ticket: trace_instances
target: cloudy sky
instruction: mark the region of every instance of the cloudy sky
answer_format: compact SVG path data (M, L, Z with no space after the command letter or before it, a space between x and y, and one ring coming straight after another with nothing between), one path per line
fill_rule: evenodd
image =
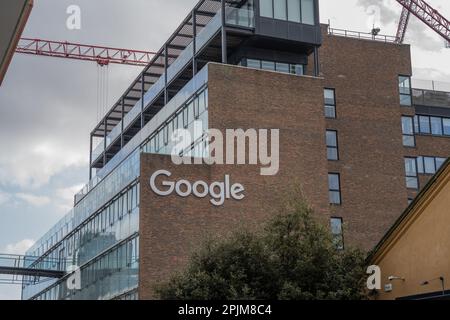
M101 71L94 63L21 55L15 55L0 91L0 226L0 252L21 254L29 247L69 210L73 202L73 196L88 180L88 161L89 135L105 105L111 105L123 92L140 71L138 67L113 65ZM37 0L24 34L27 37L67 41L156 51L184 18L197 0ZM325 23L330 21L333 28L369 31L374 24L382 29L382 33L395 35L397 22L402 8L393 0L321 0L321 21ZM405 41L411 43L415 77L450 82L450 49L445 49L443 40L413 18ZM71 5L78 5L81 9L81 30L70 30L66 28L67 8ZM20 297L20 287L0 285L0 299L16 299ZM108 73L108 90L103 90L100 96L107 95L105 103L99 103L98 81L101 74ZM431 0L432 4L446 16L450 18L450 5L447 0Z

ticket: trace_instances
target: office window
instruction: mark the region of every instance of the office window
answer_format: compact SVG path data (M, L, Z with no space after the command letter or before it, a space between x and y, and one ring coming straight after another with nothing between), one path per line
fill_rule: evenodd
M267 17L272 18L273 16L273 0L260 0L260 15L263 17Z
M261 63L261 69L265 70L274 71L275 71L275 62L271 61L264 61L264 59Z
M443 118L443 134L445 135L449 135L450 137L450 119L448 118Z
M314 13L315 12L314 7L314 0L302 0L301 3L301 11L302 23L307 24L313 25L315 24L315 20Z
M328 174L329 192L329 198L330 204L340 205L342 202L341 198L340 179L340 175L335 173L330 173Z
M400 104L404 106L412 106L412 96L411 85L411 81L409 76L399 76L399 84L400 100Z
M335 90L333 89L326 89L324 90L325 108L325 116L328 118L336 118L336 107L335 94Z
M403 141L403 145L407 147L415 147L415 138L414 134L413 117L403 116L402 119L402 125Z
M441 135L443 134L442 119L443 118L435 117L430 117L431 130L431 134L436 135Z
M260 16L264 17L273 18L281 20L288 20L292 22L302 23L306 24L315 25L315 15L314 0L260 0Z
M290 73L293 74L300 75L304 75L304 72L305 66L301 64L292 64L294 65L290 65Z
M333 239L334 244L335 244L337 249L342 250L344 249L343 225L343 219L341 218L331 218L331 232Z
M327 129L326 134L327 155L328 160L339 160L338 144L337 131L332 130L328 130Z
M420 133L429 134L431 133L430 117L426 116L419 116L419 121Z
M417 169L419 174L435 174L441 167L447 159L446 158L436 157L429 157L419 156L417 159Z
M436 172L436 167L435 158L431 157L423 157L424 163L424 173L427 174L435 174Z
M274 0L274 17L275 19L286 20L287 18L287 8L286 6L287 4L285 0Z
M288 63L281 63L277 62L276 65L276 71L284 73L290 73L290 68Z
M416 158L405 158L405 166L406 180L406 184L408 189L413 189L417 190L419 187L418 177L417 170L417 165Z
M294 22L296 22L300 23L301 22L301 18L300 13L301 15L300 2L302 1L298 0L288 0L288 20Z
M247 59L247 67L252 68L261 69L261 62L260 60L252 59Z

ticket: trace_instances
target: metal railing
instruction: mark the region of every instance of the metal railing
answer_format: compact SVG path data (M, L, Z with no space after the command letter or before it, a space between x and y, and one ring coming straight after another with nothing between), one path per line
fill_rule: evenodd
M395 36L385 35L381 35L379 34L375 35L371 33L355 31L348 30L342 29L328 28L328 33L329 35L345 37L359 39L376 41L388 43L396 43L396 38Z

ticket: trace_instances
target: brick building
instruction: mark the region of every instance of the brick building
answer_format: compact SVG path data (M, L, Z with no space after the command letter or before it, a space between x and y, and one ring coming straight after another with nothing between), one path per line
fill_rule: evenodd
M190 254L207 234L224 235L242 225L256 227L279 211L284 200L299 186L320 217L329 221L333 233L344 240L344 245L354 245L370 250L399 216L420 188L447 158L450 145L450 94L411 88L410 46L395 44L395 38L334 30L319 24L318 2L314 0L285 0L223 1L201 0L144 70L91 133L90 182L75 198L75 208L27 253L38 257L31 267L38 267L41 259L46 257L61 258L81 268L81 290L68 290L65 281L70 275L44 283L27 283L23 289L23 299L153 299L153 286L184 266ZM206 143L204 131L193 130L195 121L203 123L203 129L280 129L280 171L274 176L261 176L258 165L174 165L170 157L174 144L169 137L176 128L185 128L192 132L195 142L184 154L205 158ZM228 177L245 188L243 200L228 199L220 206L212 205L208 197L157 194L150 186L150 177L159 170L170 171L169 181L202 181L209 185Z

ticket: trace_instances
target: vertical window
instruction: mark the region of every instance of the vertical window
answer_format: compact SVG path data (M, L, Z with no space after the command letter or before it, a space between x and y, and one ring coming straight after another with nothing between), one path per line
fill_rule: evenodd
M442 122L442 118L436 117L431 117L430 119L431 129L431 133L434 135L442 135L443 133Z
M329 160L339 160L338 145L337 131L333 130L327 130L326 133L327 154L328 161Z
M274 18L277 19L283 20L287 20L287 15L286 0L275 0L274 3Z
M336 118L336 107L335 94L335 90L333 89L325 89L324 91L325 105L325 116L328 118Z
M333 237L333 241L335 244L337 249L342 250L344 249L343 225L343 219L341 218L331 218L331 233Z
M417 168L416 158L405 158L405 164L406 180L406 184L408 189L413 189L417 190L419 187L418 179Z
M328 174L329 194L329 198L330 204L340 205L342 203L341 198L340 179L340 175L335 173L330 173Z
M424 157L424 170L425 174L434 174L436 173L436 169L435 158L431 157Z
M402 125L403 141L403 145L407 147L415 147L415 139L414 134L413 119L412 117L404 116L402 118Z
M419 116L419 123L420 133L428 134L432 133L431 132L430 118L427 116Z
M399 82L400 100L400 104L404 106L412 106L412 99L411 84L411 80L409 76L399 76Z
M448 159L442 158L436 158L436 170L438 171L446 161Z
M449 135L450 137L450 119L448 118L444 118L443 121L443 131L444 135Z
M315 20L314 13L315 13L314 6L314 0L302 0L301 3L301 17L302 23L307 24L313 25L315 24Z
M300 16L301 12L300 5L300 0L288 0L288 20L294 22L300 23L301 22L301 18Z
M263 17L267 17L272 18L273 16L273 4L272 0L260 0L260 15Z
M421 156L420 155L417 159L417 171L419 174L423 174L425 173L424 166L424 158Z

